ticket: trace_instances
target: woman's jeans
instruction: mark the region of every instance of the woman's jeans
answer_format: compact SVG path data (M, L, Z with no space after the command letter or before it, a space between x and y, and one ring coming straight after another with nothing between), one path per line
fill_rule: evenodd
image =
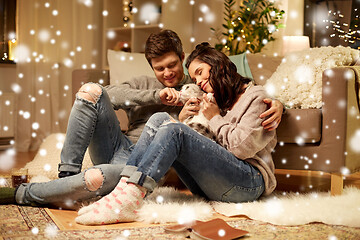
M44 183L37 183L23 184L17 189L16 196L17 202L21 204L51 204L59 207L76 208L77 201L81 201L95 197L105 195L112 191L119 181L121 172L127 161L131 151L132 145L131 141L121 132L120 125L112 106L107 92L103 90L96 103L92 103L77 96L70 115L68 125L65 141L61 154L61 162L59 165L59 171L68 171L77 174L71 177L67 177ZM102 186L96 191L89 191L86 186L84 179L84 173L80 173L85 152L88 147L91 159L96 168L100 169L104 178Z
M258 198L264 192L264 183L263 178L259 170L247 162L237 158L222 146L198 133L184 124L172 121L167 113L155 113L148 121L142 133L129 158L128 162L123 171L122 175L130 177L128 181L145 187L150 192L153 190L159 180L163 177L170 167L174 167L178 175L191 192L215 201L237 202L252 201Z

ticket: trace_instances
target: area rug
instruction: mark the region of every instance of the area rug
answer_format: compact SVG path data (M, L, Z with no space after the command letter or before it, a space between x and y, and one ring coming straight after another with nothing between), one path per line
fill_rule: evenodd
M47 213L43 208L18 206L12 205L2 205L0 208L0 239L12 240L19 239L109 239L114 239L121 240L125 239L134 240L154 239L158 240L173 239L184 239L183 237L165 233L164 229L162 225L154 225L151 227L146 227L110 229L100 229L78 230L64 231L58 228ZM321 224L309 224L298 226L278 226L259 221L246 219L244 218L226 222L231 226L248 231L249 233L244 239L270 239L282 240L285 239L329 239L343 240L348 239L352 240L360 239L360 229L343 226L336 226Z

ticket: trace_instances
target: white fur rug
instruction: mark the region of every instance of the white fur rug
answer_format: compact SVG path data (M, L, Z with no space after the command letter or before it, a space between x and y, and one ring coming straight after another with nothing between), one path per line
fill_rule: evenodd
M29 178L31 182L43 182L59 178L58 177L58 165L61 161L60 156L64 141L66 135L62 133L53 133L46 137L40 146L38 151L36 155L33 160L27 163L24 168L28 169ZM89 168L93 165L90 158L89 154L87 149L84 158L82 168L82 170Z
M188 195L177 190L171 187L160 187L155 189L151 195L147 197L143 206L139 211L140 221L151 223L166 223L171 222L184 223L191 222L195 220L205 220L211 218L214 212L214 211L209 202L207 202L201 198L192 195Z
M150 195L139 213L141 217L140 220L145 222L156 223L177 222L182 223L194 220L205 220L211 218L214 211L226 216L232 216L245 215L249 218L277 225L300 225L315 222L320 222L331 225L342 225L352 227L360 227L360 189L354 188L345 188L341 196L330 196L330 193L319 193L299 194L293 193L285 195L281 195L273 194L258 201L247 203L235 203L207 202L201 199L181 193L171 188L166 188L162 187L157 189Z

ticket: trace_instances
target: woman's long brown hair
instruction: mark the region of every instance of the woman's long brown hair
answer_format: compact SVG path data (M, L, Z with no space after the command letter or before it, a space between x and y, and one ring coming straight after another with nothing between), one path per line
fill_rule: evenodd
M205 42L197 45L195 49L186 60L186 67L189 68L191 62L197 59L210 65L211 66L209 80L210 85L214 91L214 96L219 107L223 111L229 110L233 106L237 100L239 95L244 92L243 86L251 81L251 79L244 77L237 73L237 69L234 63L223 53L216 50L215 48L211 47L209 43Z

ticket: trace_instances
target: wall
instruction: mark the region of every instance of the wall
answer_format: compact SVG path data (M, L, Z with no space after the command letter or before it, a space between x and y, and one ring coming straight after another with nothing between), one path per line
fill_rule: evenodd
M0 91L4 93L5 92L11 92L11 84L15 82L16 76L16 65L14 64L0 64Z
M12 93L11 86L16 78L16 64L0 64L0 138L10 138L14 137L15 125L14 115L15 98L15 94ZM3 145L7 145L7 141L3 140L0 145L0 150L5 148Z

